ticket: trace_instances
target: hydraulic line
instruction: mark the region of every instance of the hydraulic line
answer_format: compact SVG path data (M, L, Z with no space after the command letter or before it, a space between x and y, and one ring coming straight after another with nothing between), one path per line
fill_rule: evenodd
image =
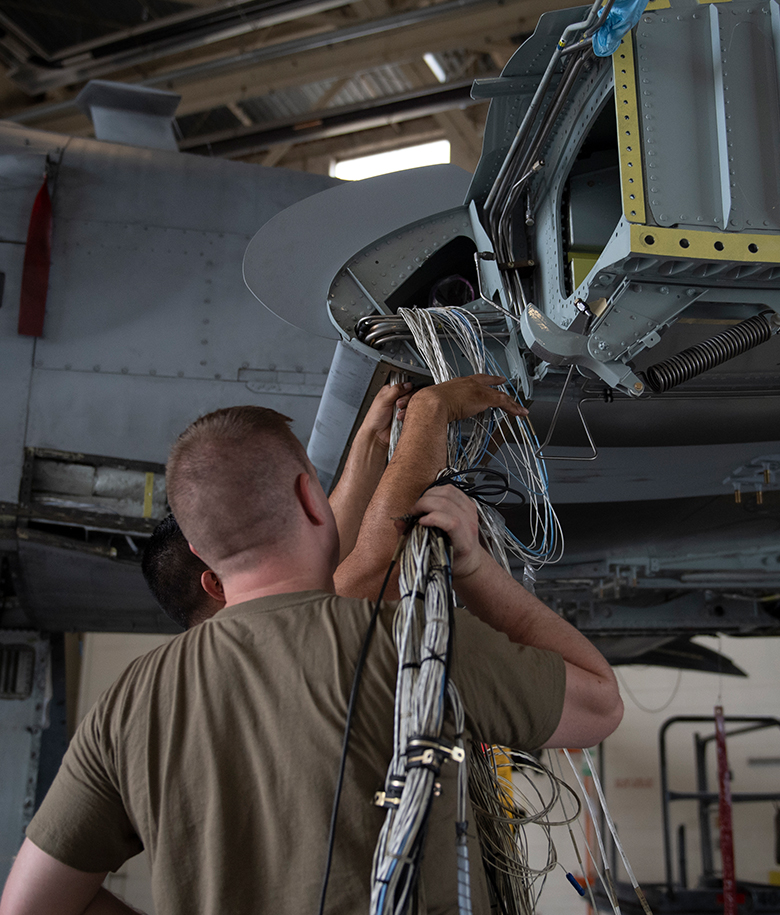
M766 314L761 313L752 317L703 342L699 343L664 361L649 367L645 373L647 383L654 392L662 393L731 359L769 340L776 331Z
M503 162L496 179L486 199L484 206L485 211L491 210L497 197L503 190L519 147L525 140L546 92L560 58L560 52L567 42L568 36L576 31L589 28L597 19L598 10L601 5L601 0L595 0L584 20L569 25L565 30L549 62L521 124Z

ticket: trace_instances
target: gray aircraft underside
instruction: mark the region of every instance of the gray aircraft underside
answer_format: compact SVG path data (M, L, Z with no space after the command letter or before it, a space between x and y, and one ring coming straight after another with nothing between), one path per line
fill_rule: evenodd
M496 306L495 358L527 398L540 442L545 438L559 397L563 403L548 447L549 493L563 526L567 549L560 563L539 570L537 592L591 635L601 637L612 659L675 663L661 649L702 631L773 635L780 624L780 549L778 500L780 393L778 191L780 129L775 48L776 2L700 4L657 0L639 24L629 72L639 87L627 105L639 143L627 153L622 120L627 65L619 59L587 59L573 75L560 115L546 127L520 195L509 203L510 247L502 251L489 230L485 203L562 32L583 10L550 13L497 79L477 83L474 92L492 98L482 159L474 177L448 166L345 185L324 177L0 126L0 253L4 287L0 319L0 542L5 630L174 631L144 587L139 556L150 530L166 512L163 465L174 436L202 412L234 403L263 403L293 417L295 431L309 446L325 482L334 478L369 396L392 369L430 377L413 348L392 323L399 306L426 305L430 288L441 276L461 275L481 294L475 310ZM36 339L16 332L27 223L48 160L53 204L53 243L43 336ZM652 390L648 371L675 354L757 316L769 327L765 342L669 390ZM732 37L728 97L734 133L724 118L724 74L712 42L718 29ZM526 520L523 506L509 499L502 511L521 537ZM529 304L519 316L506 274L518 277ZM710 76L692 88L685 74L704 59ZM565 81L554 69L550 93ZM629 167L645 184L629 184Z

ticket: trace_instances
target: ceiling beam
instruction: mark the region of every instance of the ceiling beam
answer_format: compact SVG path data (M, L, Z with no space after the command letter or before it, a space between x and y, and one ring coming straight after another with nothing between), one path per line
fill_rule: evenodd
M32 45L29 53L20 58L18 50L14 54L16 65L12 68L11 77L22 89L31 95L105 76L124 67L133 67L223 39L236 37L278 24L308 17L314 14L349 4L350 0L249 0L243 3L228 2L202 9L193 9L107 34L78 45L69 46L51 55ZM39 58L47 58L50 64L29 60L33 54ZM3 19L0 12L0 23L9 28L14 24Z
M480 104L470 97L471 80L454 86L441 86L355 105L321 109L316 112L308 112L302 117L258 125L254 128L242 128L205 137L187 139L179 143L181 151L232 158L253 154L280 144L294 144L301 141L336 136L436 113L458 106Z
M262 95L277 89L369 71L383 64L391 64L418 59L425 53L461 48L488 51L493 47L505 48L508 36L531 31L541 13L558 5L550 0L515 0L503 3L493 0L465 8L459 7L458 0L451 0L443 5L449 11L429 20L383 31L381 19L372 24L373 34L355 38L352 28L268 47L252 53L241 68L225 71L226 65L216 62L214 67L146 79L141 83L181 93L182 100L178 113L184 115ZM53 110L44 106L38 112L33 108L15 119L67 133L83 128L83 122L69 109L63 107Z

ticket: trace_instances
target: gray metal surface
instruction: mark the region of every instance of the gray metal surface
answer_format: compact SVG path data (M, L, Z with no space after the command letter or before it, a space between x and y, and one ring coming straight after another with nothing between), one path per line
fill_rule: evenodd
M89 82L76 98L76 102L92 121L97 139L143 147L176 151L178 147L173 129L173 116L180 100L180 95L159 90L99 80Z
M600 448L598 459L584 472L581 464L556 461L549 463L550 494L554 504L569 503L627 502L668 499L677 499L708 495L733 497L735 486L728 478L757 458L780 451L780 441L732 444L649 447ZM545 453L553 456L564 454L587 455L588 448L547 447ZM757 474L746 474L743 489L746 498L756 490ZM774 484L764 484L768 493L777 489Z
M383 236L412 222L461 203L468 187L469 175L459 167L439 165L384 175L358 182L349 182L303 201L269 221L251 240L244 259L244 277L249 288L266 307L291 325L323 338L337 340L338 333L329 320L324 307L331 279L356 250L363 248L367 241Z
M267 406L293 418L293 431L306 444L317 410L321 389L305 395L273 393L265 389L271 385L251 385L236 381L184 379L148 376L36 370L29 394L29 422L26 445L164 463L175 437L200 415L225 406L248 404Z
M287 327L257 303L241 281L240 264L250 233L185 229L169 224L111 222L59 217L64 208L58 201L45 335L36 348L35 369L210 379L238 380L239 371L264 369L323 372L329 364L331 348L307 334ZM80 294L72 295L76 283Z
M337 345L327 382L316 418L307 451L310 460L317 471L320 482L326 492L330 492L349 445L357 416L373 382L380 358L372 358L371 353L359 352L340 341Z
M138 562L131 563L44 543L22 540L19 545L19 560L24 582L24 599L30 616L37 627L47 631L101 631L163 633L173 633L181 631L161 610L147 588Z
M0 322L0 430L0 501L16 501L22 464L27 408L27 395L32 369L34 344L33 339L17 335L18 308L24 253L30 215L35 197L42 183L46 156L45 148L40 146L25 147L18 137L12 137L10 143L5 135L0 134L0 191L2 198L0 209L0 270L5 276Z
M14 858L24 837L24 831L33 813L38 771L38 758L42 729L47 726L47 705L52 686L48 680L49 648L48 641L35 632L0 630L0 649L9 646L20 646L32 650L34 657L34 668L32 672L32 693L25 699L0 699L0 818L0 883L4 883Z
M723 109L723 99L718 97L714 62L716 58L720 71L720 46L712 47L711 16L718 16L716 4L673 13L669 11L646 15L640 24L637 35L641 80L640 99L646 122L644 128L648 170L648 203L657 224L669 226L680 222L723 228L728 224L731 197L729 180L721 181L721 158L727 154L725 134L721 131L719 109Z
M780 221L774 202L780 170L777 145L780 140L780 108L778 104L777 61L773 23L779 12L775 0L746 6L733 3L714 4L644 16L636 32L642 78L641 103L645 119L650 209L658 225L682 224L741 229L779 229Z

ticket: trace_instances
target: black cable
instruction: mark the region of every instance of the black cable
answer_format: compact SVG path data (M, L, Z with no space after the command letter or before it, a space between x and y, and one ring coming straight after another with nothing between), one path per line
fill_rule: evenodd
M340 763L331 816L326 863L322 886L318 915L324 915L325 902L333 855L336 823L344 777L351 725L363 669L379 613L381 602L393 571L409 533L416 522L415 518L409 521L396 547L375 604L361 648L354 674L347 711Z
M521 504L525 504L527 500L524 494L510 486L508 475L494 468L475 467L462 470L449 469L441 474L426 490L437 486L454 485L473 499L484 505L492 506L496 504L490 498L499 499L509 493L516 495L521 500ZM467 478L476 476L492 477L494 481L477 482Z

